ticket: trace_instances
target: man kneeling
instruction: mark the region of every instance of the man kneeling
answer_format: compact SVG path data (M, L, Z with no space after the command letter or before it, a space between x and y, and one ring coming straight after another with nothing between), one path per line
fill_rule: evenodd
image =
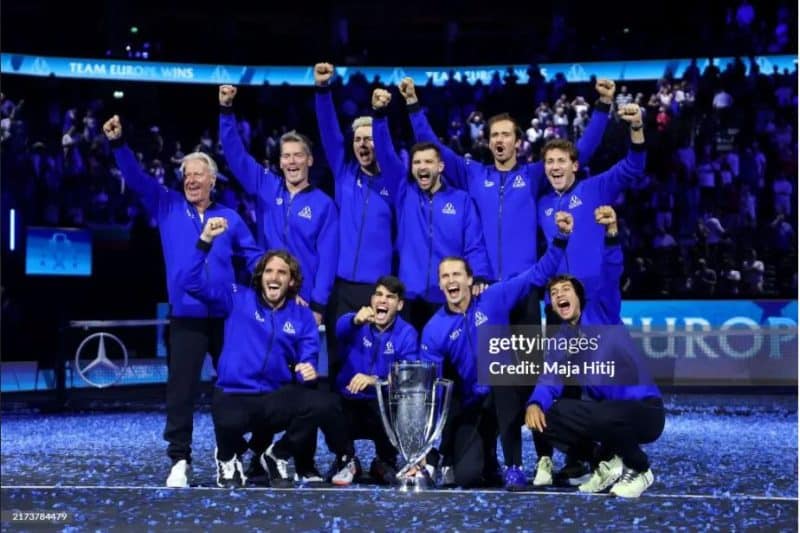
M317 429L321 427L330 450L340 456L347 445L346 433L338 423L342 415L338 402L330 401L332 396L305 386L316 380L319 350L319 333L311 309L296 304L295 297L303 281L298 261L286 251L271 251L264 254L256 265L250 287L235 285L212 285L208 280L206 258L214 240L227 238L227 220L213 216L205 225L183 281L186 291L192 296L219 310L225 317L224 340L218 367L218 376L212 404L212 415L216 438L217 485L223 487L244 486L246 479L239 454L245 448L243 436L257 427L275 433L285 431L281 439L269 446L260 458L272 487L291 487L293 482L289 472L289 462L303 442L316 438Z
M382 424L376 393L375 385L378 380L386 379L394 361L418 360L418 336L416 330L397 314L404 306L405 287L397 277L386 275L378 280L368 306L363 307L356 313L347 313L337 320L336 334L343 360L343 366L336 380L336 389L341 395L343 409L350 440L346 454L352 458L345 464L337 464L331 482L336 485L348 485L360 475L361 467L355 454L352 440L366 437L374 442L376 454L370 468L370 475L380 483L392 484L396 482L396 469L397 451L389 440Z

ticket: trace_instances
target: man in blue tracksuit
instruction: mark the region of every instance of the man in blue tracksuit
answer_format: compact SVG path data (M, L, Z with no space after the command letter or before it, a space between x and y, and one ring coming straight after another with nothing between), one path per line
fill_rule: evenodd
M338 319L336 333L343 356L343 367L336 381L336 390L340 393L351 445L345 453L354 457L352 461L340 467L331 480L335 485L348 485L360 474L361 468L352 446L352 439L367 438L375 443L376 456L370 467L370 475L381 483L396 483L396 469L397 451L389 440L382 423L375 387L376 381L386 379L394 362L418 360L418 335L415 329L398 315L404 306L405 286L396 276L383 276L375 283L369 306L361 307L357 313L347 313Z
M392 147L382 146L376 150L372 132L372 117L364 116L356 118L352 125L352 149L354 158L348 158L345 143L334 106L330 82L334 72L332 64L320 63L313 66L316 88L315 105L321 141L335 184L335 200L339 213L339 254L332 299L334 303L328 315L333 319L328 321L328 354L329 376L334 379L341 365L336 344L335 321L345 313L354 312L369 304L376 279L392 270L394 223L394 201L399 182L405 177L403 173L386 172L379 158L387 158Z
M542 434L558 448L595 465L595 469L590 479L578 487L581 492L600 492L609 488L613 495L636 498L653 483L653 476L647 456L639 444L654 442L664 429L664 408L659 390L652 380L640 349L636 347L619 318L620 293L619 284L623 261L617 235L616 216L610 206L601 206L596 217L606 234L601 266L603 277L590 291L575 276L564 274L554 277L548 284L552 308L564 322L555 337L560 340L584 342L583 347L548 350L543 372L530 398L526 414L526 424ZM582 387L585 399L562 398L565 378L573 378Z
M217 165L208 155L198 152L187 155L181 165L184 194L168 189L143 171L133 153L123 141L121 122L116 114L103 125L104 132L111 144L117 165L130 188L138 194L142 202L158 223L166 269L168 297L170 306L170 330L166 403L167 419L163 437L169 442L167 452L173 464L166 483L170 487L187 487L191 477L191 446L193 426L193 406L200 382L202 366L206 353L210 353L215 367L223 342L223 314L187 293L179 284L181 273L188 265L194 245L207 218L221 216L229 220L229 231L208 258L210 279L224 283L234 282L235 276L231 259L233 254L242 254L251 268L262 251L256 244L248 228L235 211L211 201L211 195L216 179Z
M454 468L454 483L463 487L499 483L496 453L496 416L489 387L479 382L479 376L486 376L490 361L486 358L479 337L481 330L493 332L498 329L508 329L510 311L519 300L525 297L533 286L543 286L555 270L562 257L567 240L557 237L539 262L517 276L490 286L479 297L472 294L473 276L469 263L459 258L446 258L439 264L439 286L447 300L446 304L437 312L423 330L419 357L436 363L445 377L452 378L456 383L453 400L442 439L443 464ZM558 223L566 236L572 231L572 218L565 213ZM507 350L497 356L499 360L511 360L516 357Z
M521 130L513 118L505 113L491 117L487 122L489 146L493 157L492 164L483 164L461 156L439 142L419 104L413 80L405 77L398 86L407 104L413 129L417 140L435 142L441 149L449 183L468 192L475 202L482 222L486 247L492 269L492 280L506 280L532 266L537 259L537 199L549 190L542 162L526 163L517 160L517 151L522 141ZM530 390L529 386L509 386L496 389L498 415L501 420L501 442L507 466L520 467L522 460L522 440L516 421L520 419ZM607 124L615 89L614 81L601 79L595 85L600 97L585 133L578 142L581 165L586 165L600 144ZM521 300L512 312L511 323L515 325L539 325L541 321L539 288L534 288L528 298ZM520 488L521 473L518 467L506 470L508 489ZM553 452L544 440L534 434L534 442L539 456L549 456ZM536 482L541 483L544 475L539 475ZM553 239L553 231L546 238Z
M289 250L298 260L309 281L300 291L299 295L303 303L311 307L318 325L322 320L334 282L339 250L338 215L333 201L324 193L309 183L309 169L313 162L310 143L306 137L294 132L285 133L280 140L280 166L284 176L279 176L260 164L247 153L237 129L237 125L232 105L236 90L234 86L224 85L219 88L220 115L219 120L219 133L226 159L233 173L247 193L257 198L257 242L265 249L281 248Z
M296 302L295 295L302 285L302 273L297 260L286 251L274 250L262 255L255 267L251 285L247 287L231 283L219 283L208 278L208 260L229 226L227 218L215 217L209 219L196 243L189 267L182 279L183 289L225 317L225 339L218 369L218 377L211 409L216 437L217 485L229 488L244 486L246 479L239 456L242 449L244 434L262 428L271 433L284 431L282 438L269 446L259 457L273 487L290 487L289 460L300 451L303 443L316 436L317 428L321 428L332 451L344 462L350 459L342 455L347 443L345 432L338 422L342 415L334 395L303 386L316 380L319 349L317 324L310 310Z
M411 174L416 184L405 178L400 181L396 202L398 229L397 247L400 259L399 276L407 286L408 296L407 315L414 326L420 331L444 300L438 285L437 267L440 261L447 256L464 257L471 265L476 277L476 293L486 287L485 283L492 275L484 243L481 222L473 202L465 192L447 185L442 178L445 169L439 148L434 143L419 143L410 148ZM405 175L405 167L394 150L384 112L390 101L390 92L382 91L379 98L372 100L376 113L373 124L377 157L387 160L383 172ZM389 146L388 155L377 148Z
M619 194L642 179L644 175L646 155L641 110L637 104L628 104L618 110L620 118L630 124L631 145L627 156L607 171L577 182L576 173L580 164L576 147L569 141L554 139L545 144L542 150L542 157L550 191L539 199L538 206L539 224L545 236L551 239L555 232L554 213L567 210L575 217L577 230L571 240L563 261L559 268L559 273L569 273L576 277L592 292L601 279L601 262L595 259L603 256L603 228L594 222L594 212L597 207L614 203ZM549 485L553 479L548 473L552 467L552 448L541 444L537 449L538 457L536 486ZM585 471L576 462L570 461L565 471L573 472L568 477L579 479Z

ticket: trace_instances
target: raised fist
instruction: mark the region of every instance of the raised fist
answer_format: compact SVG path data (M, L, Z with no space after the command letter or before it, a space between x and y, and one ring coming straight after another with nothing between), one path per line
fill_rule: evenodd
M323 86L328 84L333 76L334 72L334 66L329 63L318 63L314 65L314 77L315 85L319 86Z
M573 230L574 220L572 215L568 212L562 211L558 211L555 216L557 228L562 235L569 235Z
M219 88L219 103L221 106L228 107L232 106L233 101L235 96L237 92L237 87L230 85L221 85Z
M371 307L367 306L363 306L358 312L354 318L354 323L357 325L362 325L367 322L372 323L375 319L375 313Z
M206 242L211 242L228 228L228 221L223 217L210 217L207 221L201 233L201 239Z
M601 101L608 104L612 103L615 92L615 84L613 80L601 78L596 81L595 88L599 95Z
M616 213L612 206L605 205L599 207L594 210L595 218L597 223L606 226L617 223Z
M118 140L122 135L122 128L120 120L118 115L113 115L109 120L104 123L103 128L104 133L109 141Z
M618 109L618 114L621 119L626 121L633 127L638 127L642 125L642 114L640 106L635 103L628 103Z
M377 88L373 91L372 98L372 108L376 110L384 108L388 106L391 100L391 93L385 89Z
M397 86L401 94L404 98L407 104L412 104L417 102L418 100L415 89L415 85L413 79L409 77L404 77Z

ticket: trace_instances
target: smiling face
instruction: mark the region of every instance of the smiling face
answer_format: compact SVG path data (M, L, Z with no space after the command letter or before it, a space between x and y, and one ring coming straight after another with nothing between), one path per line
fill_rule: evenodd
M552 309L561 319L567 322L571 322L575 320L580 316L581 310L580 300L571 281L561 281L553 284L550 288L550 296Z
M359 165L362 169L366 169L372 166L375 161L375 157L374 144L372 134L372 126L360 126L354 131L353 144L353 151L356 159Z
M439 286L445 296L449 308L454 311L464 311L469 304L471 297L471 287L473 284L473 277L467 271L465 263L460 260L443 260L439 266Z
M272 307L280 307L283 303L290 288L294 286L295 282L292 276L289 264L283 259L276 256L268 260L264 268L261 278L262 292L267 303Z
M295 141L286 141L281 146L280 167L285 177L287 184L293 187L301 187L308 184L309 169L313 163L313 159L307 148L303 143Z
M370 305L375 314L374 324L380 329L384 329L393 323L398 312L402 310L404 301L400 299L398 294L393 292L383 285L378 285L371 297L370 301Z
M440 176L444 168L444 165L435 149L422 149L414 152L412 156L411 168L411 172L419 187L426 192L435 192L439 187Z
M492 123L489 132L489 143L492 154L496 163L503 164L516 159L516 153L521 141L516 137L516 128L514 122L510 120L499 120Z
M184 166L184 180L183 184L185 196L188 202L196 206L201 205L207 205L210 201L211 190L214 188L215 179L210 170L207 163L199 159L187 160Z
M575 174L578 169L578 162L572 159L568 151L557 148L553 148L546 151L544 155L544 161L545 173L552 187L558 192L563 192L570 188L575 180Z

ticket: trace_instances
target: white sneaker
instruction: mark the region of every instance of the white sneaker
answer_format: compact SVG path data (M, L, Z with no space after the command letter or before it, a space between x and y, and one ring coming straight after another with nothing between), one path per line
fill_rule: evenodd
M631 469L625 468L621 478L611 489L610 493L616 496L627 498L637 498L649 487L654 483L654 475L650 469L644 472L638 472Z
M359 460L355 457L351 457L349 458L345 456L338 461L341 467L332 478L331 483L338 486L347 486L353 483L361 474L361 466Z
M166 486L172 488L185 488L189 486L189 481L191 473L191 467L186 460L178 460L172 467L169 475L166 481Z
M553 465L551 457L547 456L543 456L538 460L535 476L533 482L533 486L539 487L544 486L548 486L553 484Z
M619 456L616 455L607 461L600 462L598 466L594 471L588 481L578 486L578 491L586 493L596 493L601 492L611 486L622 476L623 470L623 464Z
M453 466L441 466L440 482L440 486L445 487L452 487L456 486L455 477L455 472Z

